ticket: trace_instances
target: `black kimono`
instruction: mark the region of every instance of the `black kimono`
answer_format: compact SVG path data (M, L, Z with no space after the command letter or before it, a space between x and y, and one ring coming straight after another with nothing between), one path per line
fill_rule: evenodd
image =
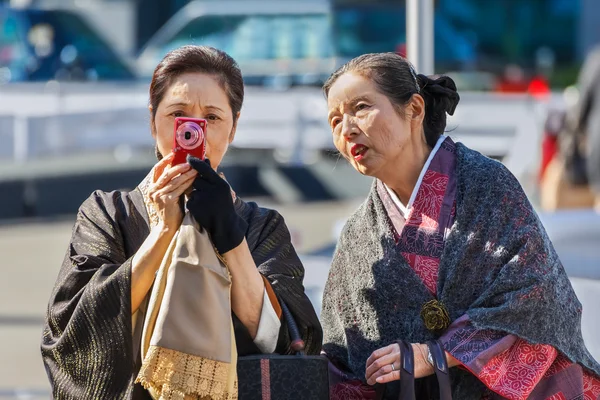
M131 260L150 232L150 223L142 191L139 187L130 192L94 192L80 207L69 246L48 306L41 347L43 359L53 390L54 397L64 399L95 399L150 398L148 393L134 382L141 365L139 346L141 330L132 328L131 299ZM322 330L314 309L304 292L303 281L304 269L290 241L290 234L280 213L235 199L236 212L248 222L246 239L254 260L261 274L267 278L277 296L287 304L300 326L308 354L318 354L321 350ZM260 352L246 329L232 312L238 353L241 356ZM289 346L287 325L282 321L276 353L287 353Z

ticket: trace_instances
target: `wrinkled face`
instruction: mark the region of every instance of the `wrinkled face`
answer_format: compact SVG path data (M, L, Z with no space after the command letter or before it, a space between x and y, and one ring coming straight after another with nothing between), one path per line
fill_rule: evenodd
M174 122L176 117L202 118L207 120L206 139L206 157L210 159L212 167L216 169L221 162L235 134L235 124L233 119L232 112L226 92L220 85L216 77L202 73L187 73L176 77L165 92L164 96L157 109L153 124L152 134L156 141L159 150L164 157L172 151L174 140Z
M406 116L402 117L398 111L386 96L378 91L375 85L370 79L354 73L349 72L339 77L330 89L328 96L329 122L332 130L334 144L340 153L352 164L355 169L364 175L378 177L383 171L397 163L398 158L409 154L416 135L412 135L416 124L411 122L412 116L412 108L409 104L405 109Z

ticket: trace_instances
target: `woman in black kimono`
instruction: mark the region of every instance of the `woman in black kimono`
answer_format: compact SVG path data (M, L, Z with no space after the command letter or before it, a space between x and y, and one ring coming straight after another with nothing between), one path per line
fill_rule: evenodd
M231 306L238 355L289 351L289 339L277 298L285 301L300 326L309 354L320 353L322 333L316 314L303 289L303 267L290 241L290 236L281 214L240 200L216 171L235 134L244 94L241 72L233 59L223 52L209 47L185 46L166 55L155 70L150 89L151 128L160 160L140 185L132 191L94 192L80 207L70 243L48 306L41 347L44 363L56 398L87 399L149 398L148 392L134 382L141 365L140 342L144 305L163 257L182 221L184 213L184 194L188 195L185 205L196 221L207 230L215 247L229 267L231 278ZM197 159L172 167L173 127L175 117L193 117L207 119L207 164Z

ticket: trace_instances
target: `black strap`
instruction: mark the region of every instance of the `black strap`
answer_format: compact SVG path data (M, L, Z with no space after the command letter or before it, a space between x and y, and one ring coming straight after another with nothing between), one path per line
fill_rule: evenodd
M449 374L449 369L444 349L439 341L435 340L426 342L433 359L434 371L437 378L440 392L440 400L452 400L452 395Z
M302 339L296 322L287 306L283 300L279 299L278 300L281 306L283 315L288 327L291 343L290 347L296 354L300 355L304 355L305 343Z
M397 341L401 351L400 380L400 387L399 400L416 400L414 370L414 357L412 345L403 341ZM429 348L432 355L434 366L434 371L437 378L440 392L440 400L452 400L452 394L449 376L449 369L444 351L440 342L436 340L427 342ZM383 400L385 393L386 385L378 383L375 387L377 400Z
M414 353L411 344L403 341L398 341L397 343L400 349L400 366L399 370L400 378L400 391L399 400L416 400L415 395L414 364ZM385 395L387 384L375 384L376 400L383 400Z
M412 345L403 341L398 341L401 351L400 380L400 391L399 400L416 400L415 393L414 363L414 355Z

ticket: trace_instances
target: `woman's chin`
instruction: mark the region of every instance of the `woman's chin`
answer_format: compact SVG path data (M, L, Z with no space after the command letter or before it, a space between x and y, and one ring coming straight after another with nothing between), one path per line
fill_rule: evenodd
M365 162L361 162L353 161L353 166L357 172L361 173L362 175L375 177L376 169L372 164L373 163Z

